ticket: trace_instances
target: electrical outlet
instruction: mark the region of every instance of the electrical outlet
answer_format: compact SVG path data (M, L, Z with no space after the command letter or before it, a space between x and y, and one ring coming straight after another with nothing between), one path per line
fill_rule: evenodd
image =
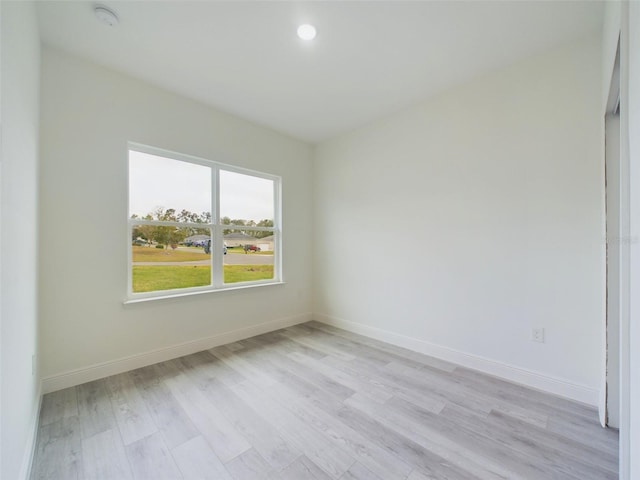
M535 342L544 343L544 328L533 328L532 331L531 336L531 340Z

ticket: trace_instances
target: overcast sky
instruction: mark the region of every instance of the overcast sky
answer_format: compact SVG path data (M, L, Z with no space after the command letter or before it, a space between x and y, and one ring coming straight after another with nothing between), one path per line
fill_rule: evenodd
M179 213L182 209L199 213L211 211L211 171L210 167L165 158L135 151L130 151L129 162L129 195L130 215L136 214L142 217L160 207L173 208ZM273 181L228 171L220 171L221 216L227 216L233 219L241 219L259 221L263 219L273 219Z

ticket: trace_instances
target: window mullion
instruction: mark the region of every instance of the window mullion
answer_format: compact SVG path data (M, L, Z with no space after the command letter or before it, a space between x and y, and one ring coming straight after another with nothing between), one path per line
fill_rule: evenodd
M274 238L274 278L280 281L282 280L282 244L281 233L282 229L281 206L281 182L274 182L274 228L273 234Z
M212 237L211 266L211 283L214 288L218 288L222 287L224 283L223 274L223 259L224 255L223 248L223 240L222 231L220 227L220 207L219 168L215 167L211 169L211 186L212 190L211 195L212 226L211 233Z
M128 271L127 282L127 291L129 296L133 291L133 271L132 241L134 226L135 225L129 224L127 234L127 267Z

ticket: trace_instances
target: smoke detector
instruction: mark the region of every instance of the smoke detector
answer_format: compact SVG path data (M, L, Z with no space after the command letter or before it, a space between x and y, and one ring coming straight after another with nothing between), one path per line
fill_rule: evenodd
M114 12L103 6L97 6L94 10L95 15L98 20L102 23L110 27L114 27L118 25L119 21L117 16Z

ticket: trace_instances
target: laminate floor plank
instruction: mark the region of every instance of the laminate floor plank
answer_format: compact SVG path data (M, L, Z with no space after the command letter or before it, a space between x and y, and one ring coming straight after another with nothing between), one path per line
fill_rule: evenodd
M327 325L320 324L319 322L308 322L312 328L317 328L332 335L337 335L357 343L387 354L392 361L396 361L400 363L404 363L409 366L420 367L428 367L448 372L452 372L457 366L449 362L431 357L400 347L377 340L359 335Z
M194 425L180 404L165 383L157 380L163 375L154 366L150 366L130 372L134 382L156 426L161 433L168 448L172 449L199 435L199 431Z
M315 369L308 368L304 364L297 362L294 358L286 356L286 352L277 349L267 355L272 363L298 377L303 378L308 382L320 389L331 394L340 400L344 400L354 394L355 390L339 382L327 375ZM299 352L291 352L294 354Z
M244 347L243 345L237 342L233 342L235 343L228 344L226 345L228 349L229 349L232 351L237 351L243 349Z
M70 388L50 393L43 396L41 409L40 424L45 425L56 422L64 418L72 417L78 415L78 410L77 391L75 387Z
M370 402L356 394L345 403L376 419L381 423L398 434L405 436L432 454L442 459L441 463L455 466L462 471L451 478L476 478L486 480L527 478L518 476L516 472L506 469L497 462L493 462L478 454L456 441L449 438L436 428L429 426L425 426L425 422L416 422L416 419L403 415L403 412L393 408L390 402L383 406ZM436 478L441 478L442 473L422 466L428 473ZM452 475L445 471L443 478L448 478ZM429 412L430 417L437 418L437 414Z
M252 409L239 397L221 382L216 379L211 379L201 387L205 395L232 423L239 433L243 435L257 452L276 470L280 470L289 465L302 455L302 451L290 444L280 435L275 427L265 418Z
M183 480L184 478L177 466L169 450L164 443L160 433L157 432L124 447L134 474L134 479L139 480Z
M229 367L223 362L209 352L205 351L171 360L163 376L163 380L171 379L181 374L186 374L196 382L200 383L216 377L224 377L229 384L234 384L244 380L244 377Z
M381 385L376 385L359 379L327 364L295 352L287 354L287 357L311 370L317 371L329 378L330 378L353 391L369 397L369 398L382 404L393 396L393 392Z
M286 387L280 386L270 388L267 393L299 417L308 425L325 434L335 444L346 451L360 463L382 473L386 480L404 480L413 468L400 457L384 449L366 437L315 406L310 402L298 396Z
M286 335L284 331L280 331L276 332L273 332L242 341L245 343L261 346L276 347L285 352L286 353L301 353L312 358L319 359L324 358L327 354L319 349L302 343L295 342Z
M352 456L336 446L324 435L309 427L299 418L282 405L273 400L258 387L247 382L232 386L232 390L254 409L269 418L273 419L273 423L277 426L281 435L289 442L293 444L298 448L309 458L333 478L337 479L348 470L355 460Z
M581 462L575 462L571 455L567 454L565 450L556 450L550 437L545 443L535 442L533 434L525 434L513 428L504 428L496 422L491 420L496 417L489 416L481 421L470 413L451 406L447 406L441 416L457 426L461 426L467 432L477 432L508 449L513 457L524 461L528 458L530 462L534 462L545 471L547 475L557 474L582 480L593 479L591 480L613 479L612 472L586 458ZM529 426L527 430L533 430Z
M279 383L285 384L289 382L293 382L297 383L297 387L302 395L312 395L318 390L315 386L303 379L291 374L290 371L277 365L271 361L271 355L264 355L265 350L264 347L253 345L247 347L243 352L243 357L249 362L253 362L254 365L258 366L263 373L269 375Z
M157 431L157 428L152 419L142 398L129 373L124 373L106 378L106 383L119 430L125 445L128 445L145 437Z
M510 447L502 445L491 437L457 424L407 402L393 403L390 400L387 411L383 413L383 418L392 428L396 428L406 431L406 435L416 436L415 440L427 448L446 449L442 454L446 457L466 465L467 460L473 463L478 467L470 467L479 478L521 480L549 478L548 472L541 468L534 462L530 462L528 458L524 462L516 459ZM467 412L480 418L484 416L471 411ZM421 473L428 476L429 472L419 467Z
M201 436L197 436L174 448L171 451L172 456L183 476L187 480L233 480L228 471L212 450L206 440Z
M78 406L82 436L84 438L88 438L99 433L118 427L109 396L107 387L104 379L101 379L77 386Z
M331 478L314 463L305 456L303 455L281 471L273 474L270 478L270 480L331 480Z
M351 339L337 335L334 335L318 329L314 334L313 338L328 345L331 345L331 347L340 351L345 354L349 354L365 361L376 367L382 367L391 361L380 352L353 341Z
M437 416L414 405L397 399L392 399L387 405L391 411L397 412L409 422L421 429L425 428L424 435L430 435L434 430L439 432L460 445L460 449L468 456L470 451L475 455L474 460L479 461L485 458L496 466L509 471L505 478L555 478L563 478L572 479L579 478L563 469L568 466L563 463L555 465L544 456L544 445L530 445L540 449L535 452L523 450L523 445L516 437L505 439L505 432L501 431L483 417L463 408L453 405L449 405Z
M496 410L537 426L545 427L548 421L548 415L522 407L516 404L505 401L498 396L493 395L486 388L482 390L478 387L473 388L456 379L451 375L446 375L426 369L416 369L392 362L385 367L384 371L390 373L397 379L401 378L415 382L430 391L436 390L444 394L449 400L467 408L471 407L470 402L474 401L474 409L480 406L480 411L490 412Z
M474 396L462 395L451 395L449 391L444 391L436 386L430 385L418 378L396 374L385 369L389 364L382 368L371 370L361 363L359 359L349 362L341 362L329 357L325 362L331 365L356 375L363 376L373 383L383 385L391 390L394 396L401 397L420 406L426 406L435 413L439 412L448 403L457 403L476 412L486 414L490 413L491 407L486 402L478 401Z
M226 468L234 480L269 480L273 475L277 473L260 455L256 450L250 449L227 463Z
M171 362L181 372L190 371L190 377L198 376L205 380L211 378L218 378L226 385L231 386L246 380L246 379L238 370L233 368L226 363L215 356L209 351L203 351L197 353L176 359Z
M45 395L42 401L31 479L64 480L136 479L313 480L609 480L618 476L618 431L600 427L596 408L562 398L317 322L308 322Z
M431 480L434 478L433 477L422 472L418 470L414 470L407 478L407 480Z
M617 472L618 464L618 457L604 450L578 442L572 441L566 437L542 428L537 428L523 421L497 411L492 413L486 418L492 428L499 426L502 430L519 439L528 446L532 443L536 445L544 445L544 449L550 449L555 453L561 454L564 458L577 460L591 470L605 477Z
M263 387L268 387L275 384L276 380L262 372L260 368L255 368L251 363L247 362L243 356L235 353L224 346L220 346L210 350L213 355L220 360L225 363L231 368L238 372L247 379Z
M431 388L423 388L415 389L413 383L407 384L400 379L388 374L384 376L380 369L370 370L358 360L348 362L344 362L334 358L327 358L322 361L326 364L370 385L374 388L382 390L388 394L388 398L385 401L394 396L405 398L407 400L429 409L436 413L442 410L451 399L438 390ZM467 398L464 404L468 404L470 408L476 408L480 411L488 414L491 410L484 405L470 403Z
M343 360L353 360L355 356L332 347L329 344L320 342L314 339L314 336L305 331L302 332L295 327L291 327L282 331L282 335L286 336L295 342L323 353L326 355L331 355L339 358Z
M193 423L198 429L221 461L226 462L251 448L249 443L237 430L228 418L219 411L209 400L203 392L184 375L164 380L173 395L177 400Z
M39 480L51 479L70 480L84 480L80 422L78 416L62 417L59 421L40 426L38 436L34 462L32 469L32 479Z
M82 440L82 449L84 476L86 479L115 480L128 480L133 479L133 473L126 455L120 434L117 428L96 434L91 437Z
M142 372L143 378L148 382L154 382L159 383L165 380L173 378L181 374L183 372L178 367L177 362L182 359L186 358L195 359L195 354L184 357L180 357L177 359L170 360L139 369L134 371ZM209 357L213 359L213 357L209 355Z
M575 417L588 421L597 416L597 409L587 405L516 384L498 378L490 375L484 375L479 372L462 367L458 367L451 374L451 380L455 381L459 379L470 388L477 389L481 391L491 392L491 394L512 404L516 405L549 415L556 414L571 418Z
M469 473L450 465L440 456L424 448L404 433L400 433L380 422L379 418L369 415L349 406L351 399L359 395L355 394L344 402L339 402L332 396L318 389L314 395L307 396L306 400L316 408L327 413L340 422L371 441L390 454L399 457L403 463L420 467L434 474L434 478L466 480L472 478ZM285 385L294 390L297 388L297 383L293 381ZM402 464L398 463L397 467L400 472ZM384 476L384 470L380 469L381 476ZM368 400L367 403L375 403Z
M380 477L362 465L358 463L356 463L342 476L340 480L385 480L384 478Z
M614 457L618 457L618 432L613 429L603 429L600 425L599 421L595 413L593 418L589 419L576 417L554 413L549 418L547 429L550 432L556 433L575 442L593 447L608 453Z
M491 401L471 389L465 389L464 387L448 381L436 375L429 375L429 372L424 372L410 368L400 364L391 362L377 373L387 381L395 383L411 392L416 391L437 392L443 396L440 398L446 399L446 403L454 403L476 412L489 414L493 407Z

